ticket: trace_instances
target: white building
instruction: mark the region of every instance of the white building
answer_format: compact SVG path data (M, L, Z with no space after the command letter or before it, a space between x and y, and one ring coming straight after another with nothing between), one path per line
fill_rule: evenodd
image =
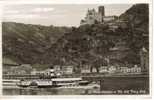
M60 71L61 70L61 66L59 65L55 65L54 68L55 71Z
M135 65L135 66L131 68L125 67L121 67L120 70L121 73L131 73L136 74L134 73L138 74L136 73L141 73L141 67L139 67Z
M31 75L36 75L37 73L36 69L34 67L31 72Z
M99 68L99 72L102 73L107 73L108 71L108 67L106 66L102 66Z
M141 73L141 67L136 66L138 65L133 65L135 66L131 68L131 73Z
M92 67L92 72L95 73L97 72L97 69L94 67Z
M62 66L62 70L63 74L72 74L73 72L73 66L69 65L71 66Z
M62 72L61 70L61 66L60 65L56 65L55 64L54 69L56 76L61 76Z
M128 73L128 67L121 67L120 70L121 73Z
M109 73L115 73L116 71L116 67L114 66L110 66L108 70Z
M33 70L31 73L31 75L44 75L45 73L45 71L41 71Z
M90 73L90 66L86 65L82 68L81 73Z

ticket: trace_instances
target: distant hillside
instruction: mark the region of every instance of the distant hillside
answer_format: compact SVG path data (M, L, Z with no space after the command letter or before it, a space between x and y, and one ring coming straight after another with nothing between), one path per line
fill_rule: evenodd
M40 58L46 51L46 49L50 48L52 44L56 42L57 40L58 39L66 33L69 33L71 29L72 28L62 27L46 26L36 25L26 24L10 22L4 22L2 23L2 27L3 49L3 56L10 58L19 63L34 63L38 62Z
M8 57L15 60L20 63L40 64L44 65L56 64L67 65L72 64L77 67L81 67L86 64L96 67L103 65L107 65L109 63L108 58L111 64L121 64L122 66L126 64L139 64L140 62L139 55L139 51L142 47L146 47L148 50L149 38L149 33L148 29L149 25L148 8L148 4L138 4L133 6L120 16L120 20L125 20L127 23L127 28L124 29L120 27L114 31L109 29L108 25L104 24L84 25L77 28L56 27L52 26L47 27L38 25L27 25L19 23L3 23L3 56Z

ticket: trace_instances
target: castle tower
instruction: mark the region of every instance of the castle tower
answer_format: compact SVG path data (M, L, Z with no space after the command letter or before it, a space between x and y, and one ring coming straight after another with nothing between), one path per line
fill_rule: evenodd
M105 16L105 10L104 6L99 6L98 11L98 13L100 13L102 17Z

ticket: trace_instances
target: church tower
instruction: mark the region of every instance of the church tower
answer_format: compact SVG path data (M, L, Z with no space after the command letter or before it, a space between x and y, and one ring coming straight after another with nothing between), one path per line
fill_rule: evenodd
M104 6L99 6L98 11L98 13L100 13L102 17L105 16L105 10Z

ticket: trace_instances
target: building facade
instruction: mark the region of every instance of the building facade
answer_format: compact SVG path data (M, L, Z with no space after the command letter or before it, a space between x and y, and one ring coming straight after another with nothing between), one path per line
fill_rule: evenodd
M142 72L148 72L149 70L149 53L146 49L146 48L143 47L140 51L140 63Z
M67 66L62 66L62 70L63 74L73 74L73 66L69 65Z
M99 72L102 73L108 73L108 66L102 66L99 68Z
M133 65L135 66L131 68L125 67L121 67L120 70L121 73L126 73L124 74L128 73L137 74L141 74L141 67L139 67L135 65Z
M90 66L86 65L82 68L81 73L90 73Z

